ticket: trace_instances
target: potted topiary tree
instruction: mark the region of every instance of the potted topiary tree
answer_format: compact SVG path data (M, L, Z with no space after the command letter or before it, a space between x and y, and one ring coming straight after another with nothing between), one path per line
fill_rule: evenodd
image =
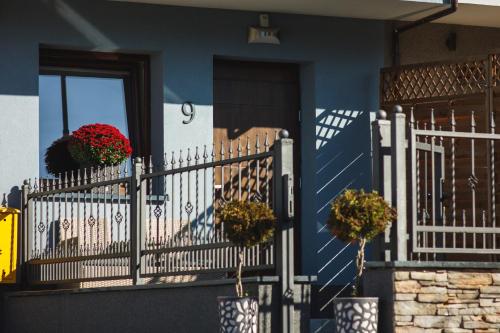
M259 244L264 244L270 241L274 234L276 219L274 213L266 204L258 202L240 201L233 201L225 204L219 211L220 220L224 226L224 233L228 240L238 247L238 251L235 289L236 291L236 297L218 297L220 321L220 333L228 332L237 333L257 332L258 310L258 300L253 297L248 297L243 290L242 277L242 270L245 258L245 250Z
M332 203L330 215L327 224L331 233L342 241L359 244L356 260L356 275L351 297L338 298L334 299L334 309L337 332L358 332L377 333L378 319L378 298L359 297L360 291L360 283L364 268L365 256L365 247L367 243L386 230L387 226L396 218L396 211L376 192L366 193L362 190L346 190L343 194L337 197Z

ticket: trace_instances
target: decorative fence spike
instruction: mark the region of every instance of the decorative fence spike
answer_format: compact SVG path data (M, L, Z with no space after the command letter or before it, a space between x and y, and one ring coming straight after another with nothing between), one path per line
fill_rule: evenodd
M204 145L203 156L203 162L206 163L208 158L207 145Z

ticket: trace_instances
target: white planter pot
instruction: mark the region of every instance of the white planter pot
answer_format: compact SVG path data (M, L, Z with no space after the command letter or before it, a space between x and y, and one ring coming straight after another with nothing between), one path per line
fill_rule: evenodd
M258 333L258 303L257 299L250 297L218 297L220 326L220 333Z
M378 298L358 297L353 297L349 298L338 298L334 299L334 309L336 325L336 333L377 333L378 319Z

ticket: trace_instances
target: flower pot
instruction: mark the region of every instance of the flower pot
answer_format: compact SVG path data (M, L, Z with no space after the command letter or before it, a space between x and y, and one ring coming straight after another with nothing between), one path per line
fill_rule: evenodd
M258 302L256 298L248 297L218 297L220 326L220 333L257 333L258 321Z
M347 297L345 298L338 298L334 299L334 309L336 325L336 333L377 333L378 319L378 298L358 297Z

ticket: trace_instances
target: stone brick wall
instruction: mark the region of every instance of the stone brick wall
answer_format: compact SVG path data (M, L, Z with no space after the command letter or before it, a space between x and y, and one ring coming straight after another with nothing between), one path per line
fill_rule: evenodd
M395 333L500 333L500 271L492 269L488 270L431 269L407 268L393 268L391 276L393 284L392 295L380 295L382 306L381 320L392 320L391 324L384 323L382 327L393 327ZM372 291L369 296L377 293L376 283L370 282Z

